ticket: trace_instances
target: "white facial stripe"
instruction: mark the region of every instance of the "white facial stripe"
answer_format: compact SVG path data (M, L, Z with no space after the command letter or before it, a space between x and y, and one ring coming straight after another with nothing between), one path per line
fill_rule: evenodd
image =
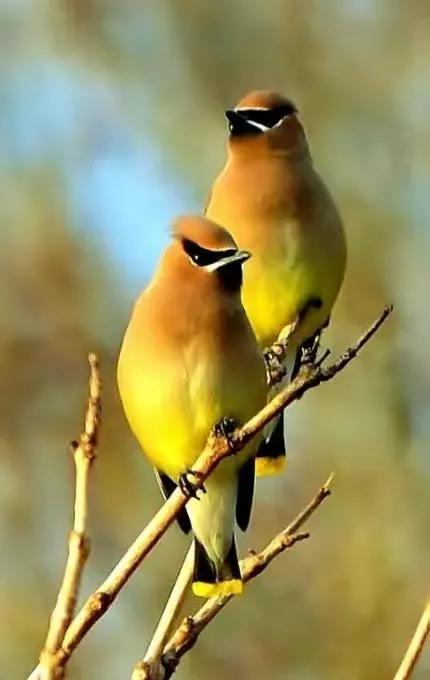
M237 261L241 262L244 261L250 257L250 255L244 256L244 252L238 251L234 254L228 256L208 265L204 266L203 268L212 273L221 267L234 262Z
M252 107L236 107L235 106L234 111L250 111L254 110L267 111L271 110L271 109L267 107L254 106Z
M205 266L203 268L212 273L213 272L217 270L219 268L227 264L235 259L234 256L233 257L229 257L223 258L215 262Z
M271 129L281 126L283 122L287 117L288 116L284 116L274 125L273 125Z
M283 121L288 117L285 114L278 122L272 126L265 126L264 124L260 123L246 117L247 123L255 127L264 133L271 129L277 128L282 125ZM233 111L245 113L249 111L269 111L273 109L265 107L253 106L255 107L236 107Z
M246 121L248 124L253 126L263 132L263 133L271 129L271 128L255 121L247 118Z
M210 252L221 253L228 253L235 249L236 247L234 243L228 248L207 248Z
M219 254L226 253L230 253L232 249L233 248L218 248L220 249L214 248L210 248L210 252L219 253ZM208 268L212 266L213 265L209 265L203 266L203 267L194 261L192 257L189 254L188 257L191 263L195 266L211 270ZM228 256L220 259L219 262L224 262L228 260L230 258L235 256L230 255Z
M228 248L209 248L210 252L221 254L225 253L226 256L209 265L202 265L195 261L192 256L188 255L188 258L192 265L200 268L205 269L211 272L216 270L220 266L236 259L240 251L236 251L232 254L233 247Z

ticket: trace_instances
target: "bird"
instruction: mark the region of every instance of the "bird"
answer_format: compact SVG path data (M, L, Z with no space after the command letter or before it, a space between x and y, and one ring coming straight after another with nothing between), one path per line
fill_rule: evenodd
M334 201L314 166L303 126L295 103L276 92L256 89L243 97L234 108L225 111L229 129L227 162L213 185L204 210L205 215L227 228L239 246L252 252L254 256L244 271L242 299L247 314L261 348L271 346L283 330L288 336L288 351L285 362L287 379L292 379L299 371L302 354L317 346L321 330L326 326L343 281L346 267L346 238L342 221ZM279 473L285 465L285 449L283 414L266 430L257 455L256 468L257 476Z
M117 377L120 396L130 427L155 470L163 494L166 498L179 486L183 491L195 496L190 488L191 467L203 449L213 429L227 434L232 425L245 422L265 405L267 393L264 359L241 302L242 266L250 257L250 253L239 249L229 233L224 228L201 215L188 215L175 220L170 242L162 256L151 281L136 302L122 344L118 360ZM256 439L239 452L222 460L204 483L205 494L190 498L177 520L186 533L192 528L194 542L194 569L192 589L195 595L205 597L240 593L243 589L235 539L235 524L245 531L249 523L254 490Z

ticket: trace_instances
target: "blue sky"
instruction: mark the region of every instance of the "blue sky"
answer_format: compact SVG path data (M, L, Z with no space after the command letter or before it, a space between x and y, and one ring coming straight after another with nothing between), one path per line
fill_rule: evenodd
M0 83L3 103L0 115L0 135L4 139L2 163L14 169L52 167L65 195L70 221L80 233L88 233L105 248L107 257L122 274L124 283L135 290L147 280L167 240L169 224L176 215L198 209L191 197L191 190L181 184L160 155L160 150L149 141L135 137L127 121L122 120L120 110L115 101L115 91L106 83L94 82L93 77L74 64L52 59L22 62L3 74Z

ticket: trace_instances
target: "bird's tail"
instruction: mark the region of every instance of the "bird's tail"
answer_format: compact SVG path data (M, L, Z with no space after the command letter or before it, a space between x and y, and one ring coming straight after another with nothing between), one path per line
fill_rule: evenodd
M286 447L284 429L284 413L282 412L277 419L274 427L268 435L261 442L256 455L256 475L261 476L274 475L278 474L284 469L286 462Z
M195 596L206 597L233 595L242 593L243 587L234 536L231 546L222 564L217 564L209 558L202 544L194 537L195 550L193 583L192 587Z

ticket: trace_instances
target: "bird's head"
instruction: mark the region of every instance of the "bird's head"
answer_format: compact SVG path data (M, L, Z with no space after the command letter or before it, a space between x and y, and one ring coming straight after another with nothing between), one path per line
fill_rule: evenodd
M304 131L298 117L298 109L292 101L275 92L262 90L250 92L239 101L234 108L225 111L229 130L229 145L231 150L239 149L272 149L278 151L296 151L307 150L307 146Z
M227 292L236 293L240 291L242 280L242 264L251 256L250 252L239 250L229 231L203 216L185 216L177 219L172 228L173 241L169 249L168 258L168 264L180 277L198 280L209 285L213 283L219 284ZM196 288L196 295L200 294Z

